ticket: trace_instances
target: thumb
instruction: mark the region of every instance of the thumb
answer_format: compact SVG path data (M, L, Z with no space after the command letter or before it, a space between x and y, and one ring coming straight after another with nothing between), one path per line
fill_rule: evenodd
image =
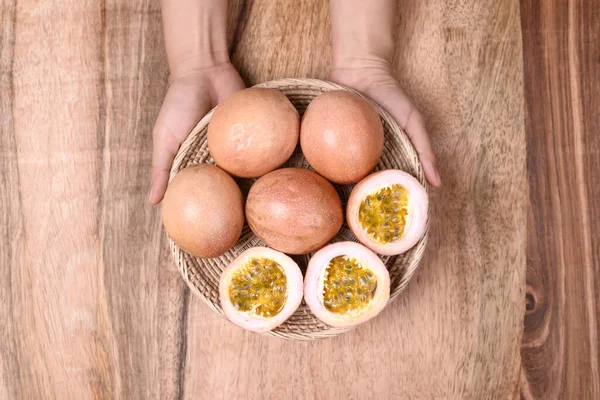
M163 198L168 184L171 166L180 146L200 119L209 111L209 105L207 101L198 101L198 95L191 99L186 97L184 93L174 93L169 89L159 113L153 132L152 176L152 186L149 197L149 203L158 204Z
M430 138L425 127L424 119L419 111L412 104L410 100L401 89L396 87L392 90L387 91L371 91L374 93L365 93L388 111L397 122L405 131L416 151L423 166L426 179L433 186L438 188L441 184L441 179L436 164L436 157L433 150Z

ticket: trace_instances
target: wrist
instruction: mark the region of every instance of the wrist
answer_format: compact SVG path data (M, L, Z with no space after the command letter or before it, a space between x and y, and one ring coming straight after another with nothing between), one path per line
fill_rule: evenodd
M394 20L396 12L397 0L330 0L330 9L332 33L332 52L334 69L336 65L361 64L362 60L375 61L380 64L391 63L394 55L395 44L394 39Z
M331 67L331 71L350 70L357 70L386 71L388 72L392 70L392 63L387 59L378 55L370 54L362 54L360 55L338 55L333 57Z
M391 38L387 38L371 39L367 37L357 38L345 38L333 39L332 54L333 64L360 64L363 60L370 63L391 64L394 52L393 41Z
M227 38L227 0L162 0L161 5L166 49L171 76L176 77L200 70L211 68L229 62Z
M186 76L206 72L215 67L230 63L228 51L224 50L222 51L215 51L197 52L170 62L170 81Z
M393 59L394 49L392 38L384 38L372 39L366 35L361 38L356 37L352 38L347 37L343 38L333 39L332 54L334 62L349 60L359 60L364 59L390 63Z

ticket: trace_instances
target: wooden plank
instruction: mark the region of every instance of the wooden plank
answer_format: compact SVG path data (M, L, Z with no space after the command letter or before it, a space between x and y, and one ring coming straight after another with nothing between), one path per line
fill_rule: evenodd
M432 239L426 259L406 293L373 322L339 338L311 343L290 343L259 337L226 325L195 298L190 299L184 397L195 398L200 392L217 400L239 397L317 399L342 398L503 398L518 394L519 348L523 314L525 263L525 142L523 124L522 74L519 7L517 1L420 2L404 1L399 9L397 76L424 111L438 151L445 187L432 193L433 213ZM326 76L330 53L326 3L320 2L255 1L246 3L233 58L248 83L288 76Z
M98 133L100 118L101 47L101 5L96 2L68 1L58 7L51 4L40 5L31 1L21 1L14 5L14 15L11 84L13 145L7 155L15 167L8 170L13 184L9 189L16 192L18 201L9 198L9 214L11 219L19 218L15 231L7 232L11 246L9 303L11 307L6 323L10 330L9 342L17 357L14 369L18 372L7 377L9 392L18 393L24 398L64 398L69 395L81 398L96 396L107 397L111 392L110 349L97 345L102 339L101 295L96 241L98 204L97 167Z
M167 69L157 2L50 2L41 5L24 1L3 6L2 63L2 206L2 281L1 290L3 326L0 398L177 398L183 334L185 287L171 262L157 209L146 206L149 177L152 126L166 86Z
M182 350L185 346L182 328L185 324L187 291L171 261L161 223L159 209L148 206L147 201L151 163L151 131L167 87L168 69L165 55L159 2L148 0L123 1L105 0L103 36L104 48L102 108L103 125L99 135L99 170L97 179L100 186L99 237L99 264L102 276L102 296L105 302L106 323L105 332L105 346L113 351L111 362L114 396L121 398L177 398L179 390L179 373Z
M19 191L18 165L16 159L16 143L13 114L14 106L13 64L16 10L15 1L6 1L1 4L0 13L0 283L0 322L0 359L0 398L17 398L21 396L21 388L19 382L19 362L20 354L16 334L20 328L14 318L20 311L18 296L12 294L19 289L19 271L14 271L10 266L16 263L22 229L22 215Z
M597 230L600 225L599 187L597 181L600 171L600 124L597 113L600 108L600 50L597 45L600 17L596 3L583 1L545 1L525 0L520 2L523 30L529 189L527 269L527 308L522 348L522 398L600 399L600 366L598 333L600 325L600 237Z

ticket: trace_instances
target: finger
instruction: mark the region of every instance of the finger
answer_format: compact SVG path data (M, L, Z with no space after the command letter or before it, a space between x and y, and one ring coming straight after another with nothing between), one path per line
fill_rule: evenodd
M152 179L152 186L149 198L150 204L156 204L160 202L164 196L167 186L169 178L170 170L174 158L181 144L180 140L170 132L166 126L159 126L157 125L153 134L153 144L152 171L151 175Z
M414 109L409 116L405 126L405 130L417 152L424 169L427 180L432 186L437 187L441 186L441 178L436 166L436 157L432 147L431 141L425 127L424 119L418 110Z
M421 114L412 104L406 95L398 88L394 88L394 90L386 91L381 90L366 94L386 109L405 131L412 143L416 151L423 166L426 179L433 186L438 188L441 184L441 179L436 164L436 159L429 136L426 130L424 120Z

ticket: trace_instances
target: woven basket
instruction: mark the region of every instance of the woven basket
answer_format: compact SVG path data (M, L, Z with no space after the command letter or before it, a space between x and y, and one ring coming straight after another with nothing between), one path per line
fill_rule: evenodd
M246 224L236 245L226 253L218 258L208 259L196 258L184 252L169 239L170 246L174 260L184 279L193 292L217 313L224 317L219 298L219 279L222 272L232 260L245 250L251 247L266 245L255 236ZM401 169L413 175L426 187L422 168L417 155L408 138L390 115L371 100L367 99L379 114L383 123L385 142L383 154L376 169ZM297 311L284 323L272 331L263 334L285 339L300 340L309 340L334 336L345 332L353 328L335 328L327 326L315 317L303 301ZM306 108L313 98L324 92L334 90L348 90L360 94L343 86L328 82L314 79L284 79L263 83L256 86L277 89L286 95L302 116ZM214 112L214 108L197 124L179 150L170 173L171 181L180 169L203 163L214 163L207 146L207 128ZM380 256L390 272L391 293L390 302L403 291L419 264L426 246L427 232L416 246L402 255L390 257ZM284 166L310 168L298 148L295 153ZM353 240L357 241L345 223L341 230L333 241ZM335 185L344 206L352 189L352 185ZM311 254L303 256L292 256L304 273ZM236 179L245 195L254 180Z

